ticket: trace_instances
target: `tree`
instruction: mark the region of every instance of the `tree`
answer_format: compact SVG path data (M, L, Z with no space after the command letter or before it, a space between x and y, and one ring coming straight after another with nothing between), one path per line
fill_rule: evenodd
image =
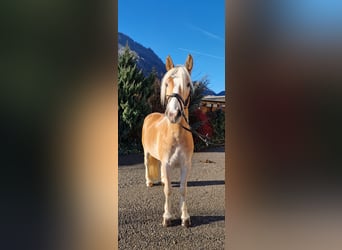
M205 92L208 88L209 80L205 77L194 84L194 91L191 97L189 109L189 123L193 130L195 130L202 135L210 137L212 136L212 128L208 120L207 115L203 113L199 108L203 97ZM201 149L206 147L206 144L202 141L195 135L193 135L194 140L195 144L195 150L197 151Z
M119 153L127 153L137 151L141 151L141 132L143 121L146 115L152 111L148 101L152 93L152 88L155 81L155 76L152 72L147 78L143 75L142 70L137 69L137 58L127 45L123 52L119 57L118 70L118 81L119 103L118 107L119 123Z
M156 70L153 67L151 75L154 75L154 82L152 88L152 93L148 101L151 106L152 110L152 112L157 112L162 113L165 111L165 107L161 104L160 97L160 95L161 81L158 79Z

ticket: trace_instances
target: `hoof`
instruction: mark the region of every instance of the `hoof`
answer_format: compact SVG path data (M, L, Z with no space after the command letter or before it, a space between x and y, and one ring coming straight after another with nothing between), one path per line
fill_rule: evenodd
M171 219L167 219L163 218L163 224L162 222L163 227L167 227L171 226Z
M147 182L146 185L148 187L152 187L153 186L153 182Z
M182 221L182 226L187 228L191 226L190 218L183 220Z

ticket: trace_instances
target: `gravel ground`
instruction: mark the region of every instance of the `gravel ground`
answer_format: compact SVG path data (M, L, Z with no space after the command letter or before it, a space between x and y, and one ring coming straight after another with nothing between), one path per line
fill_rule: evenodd
M224 177L225 166L224 159L224 148L214 149L213 152L200 152L194 154L192 170L189 177L188 186L187 203L192 225L190 228L183 228L181 225L179 206L179 183L180 169L173 169L172 174L171 211L174 217L171 227L165 228L161 227L164 201L163 186L157 185L150 188L146 187L145 182L145 173L142 156L132 155L119 158L119 249L224 249L224 241L225 235L224 222L225 218L224 195L225 184Z

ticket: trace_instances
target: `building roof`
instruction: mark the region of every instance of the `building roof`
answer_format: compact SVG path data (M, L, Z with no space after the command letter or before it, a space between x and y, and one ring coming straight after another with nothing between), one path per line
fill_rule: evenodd
M205 96L202 98L202 102L216 102L225 103L225 96L221 96L207 95L209 96Z

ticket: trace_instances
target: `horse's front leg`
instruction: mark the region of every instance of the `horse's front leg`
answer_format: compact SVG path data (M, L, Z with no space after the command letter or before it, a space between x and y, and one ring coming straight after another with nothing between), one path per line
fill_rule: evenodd
M187 184L187 180L188 176L191 166L191 162L189 162L182 166L181 170L180 189L180 206L181 212L182 226L189 227L191 224L190 217L188 213L186 202Z
M165 178L165 174L166 168L161 167L161 184L164 185L165 185L165 181L166 183Z
M164 208L163 221L162 223L164 227L170 226L171 224L171 220L172 216L170 212L170 202L171 186L170 169L170 165L168 164L163 163L162 166L163 170L162 171L164 175L163 182L164 180L164 189L165 201Z

